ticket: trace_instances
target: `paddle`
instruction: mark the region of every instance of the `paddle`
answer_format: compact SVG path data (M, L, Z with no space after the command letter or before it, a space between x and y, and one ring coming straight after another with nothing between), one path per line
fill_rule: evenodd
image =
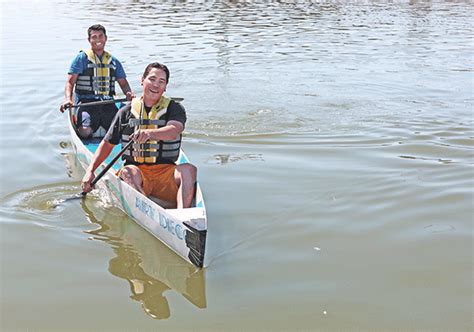
M110 162L110 163L106 165L104 169L97 175L91 183L91 187L93 187L106 173L115 163L124 153L134 142L133 140L130 140L120 151ZM64 199L64 201L72 200L76 199L83 198L87 195L87 192L82 192L79 194L77 194L68 198Z
M85 103L71 105L70 108L74 108L85 107L103 105L110 104L127 101L127 99L125 98L121 98L117 99L112 99L97 101ZM65 107L68 108L70 107Z
M85 103L77 104L76 104L65 108L73 108L86 107L102 105L111 104L119 102L126 102L128 98L120 98L116 99L112 99L97 101ZM184 100L184 98L176 97L171 97L171 99L177 102L180 102Z

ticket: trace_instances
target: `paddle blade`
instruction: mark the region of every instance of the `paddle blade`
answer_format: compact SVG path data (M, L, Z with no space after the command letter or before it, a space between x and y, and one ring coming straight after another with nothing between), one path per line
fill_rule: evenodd
M59 204L69 201L79 199L85 198L86 194L87 193L79 193L77 194L76 194L66 198L57 200L58 205Z

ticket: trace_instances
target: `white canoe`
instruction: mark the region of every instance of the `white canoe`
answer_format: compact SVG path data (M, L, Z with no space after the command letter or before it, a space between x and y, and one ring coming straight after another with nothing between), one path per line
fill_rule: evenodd
M199 183L196 184L196 193L192 208L182 209L165 209L119 179L115 174L123 163L120 159L100 180L96 185L98 189L106 193L108 200L114 205L130 216L134 221L145 229L183 258L197 267L202 268L204 263L205 246L207 230L207 216L203 198ZM81 140L78 136L70 114L68 123L71 136L73 149L79 162L85 170L88 166L101 140L96 138ZM120 150L120 145L117 145L107 160L96 170L96 176ZM182 149L177 164L189 162Z

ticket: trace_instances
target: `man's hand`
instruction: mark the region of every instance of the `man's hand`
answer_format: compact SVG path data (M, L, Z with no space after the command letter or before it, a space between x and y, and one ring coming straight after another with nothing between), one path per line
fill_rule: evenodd
M66 99L60 106L60 112L62 113L67 109L73 106L73 102L72 99Z
M140 129L136 131L131 135L131 139L138 143L144 143L149 140L151 139L151 133L153 129Z
M86 173L83 178L81 183L82 191L86 193L90 192L93 188L91 185L91 183L94 179L95 178L95 174L92 172L88 170L87 169Z
M128 91L126 94L126 98L129 102L130 101L134 98L136 97L134 93L132 91Z

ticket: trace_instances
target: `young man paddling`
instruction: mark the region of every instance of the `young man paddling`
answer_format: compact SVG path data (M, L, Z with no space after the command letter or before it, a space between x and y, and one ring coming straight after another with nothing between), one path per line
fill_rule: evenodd
M159 63L151 63L146 68L142 77L143 95L132 100L131 104L120 109L106 135L100 144L90 164L82 181L82 191L87 192L92 191L91 184L95 176L94 172L110 153L115 145L119 144L126 145L130 140L134 141L130 149L124 153L125 166L118 173L121 179L150 198L157 197L163 207L169 207L186 208L191 206L195 191L196 173L196 166L189 164L174 165L178 158L181 144L181 137L186 120L186 114L184 108L178 103L164 96L169 79L169 71L167 67Z
M72 63L69 70L65 87L65 99L60 108L61 112L73 105L73 88L75 92L75 99L76 103L85 103L100 100L112 99L115 94L115 82L116 80L129 101L132 99L133 95L124 70L120 61L105 50L105 45L107 40L106 29L101 25L94 25L88 28L88 40L92 49L86 50L81 50ZM101 126L107 131L117 111L117 109L113 103L105 105L85 108L78 110L77 125L79 134L82 138L86 138L90 136Z

